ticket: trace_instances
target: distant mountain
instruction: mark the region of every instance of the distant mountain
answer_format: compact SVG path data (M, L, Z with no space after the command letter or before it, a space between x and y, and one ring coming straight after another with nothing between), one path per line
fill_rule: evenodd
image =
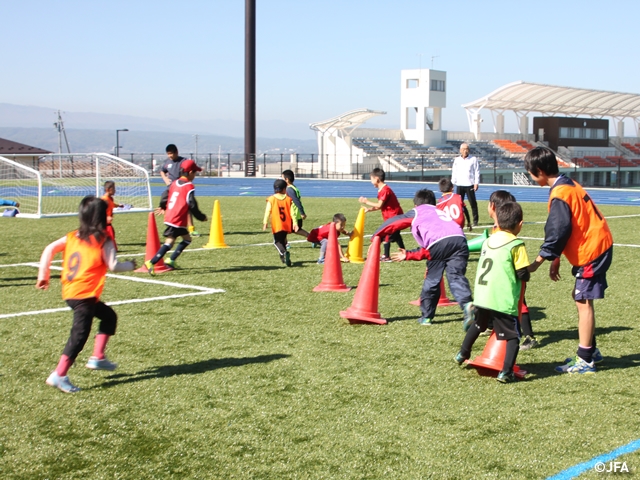
M242 121L223 119L217 119L198 121L183 121L172 119L164 120L124 115L63 111L62 115L65 126L68 130L113 130L127 128L131 131L148 132L166 132L234 137L244 137L244 125ZM36 106L26 106L0 103L0 127L9 128L52 128L56 118L56 109ZM302 140L314 140L315 136L308 124L275 120L257 121L257 133L260 138L286 138Z
M195 154L195 138L192 134L174 133L167 131L139 131L132 129L127 132L120 132L120 154L137 153L155 153L164 154L166 145L173 142L182 154ZM116 141L116 129L104 130L66 128L67 137L72 153L97 152L114 153ZM59 147L58 131L52 125L46 128L0 127L0 137L58 153ZM258 153L317 153L317 141L285 138L266 138L258 137L257 142ZM242 153L244 149L244 139L228 136L198 134L198 154L213 153ZM62 151L67 152L63 138Z

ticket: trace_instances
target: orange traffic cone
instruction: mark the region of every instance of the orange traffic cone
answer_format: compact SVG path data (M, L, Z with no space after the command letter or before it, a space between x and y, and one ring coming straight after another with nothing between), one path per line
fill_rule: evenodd
M364 207L361 207L358 214L349 242L346 255L349 259L351 263L364 263L363 252L364 231L365 223L365 211Z
M209 241L208 243L204 245L204 248L230 248L225 243L224 239L221 215L219 200L215 200L214 203L211 221Z
M325 291L331 291L346 292L351 290L351 287L347 287L344 283L339 252L339 246L335 223L331 222L329 229L329 234L322 279L321 283L312 290L316 292Z
M386 319L382 318L378 312L379 277L380 267L380 236L375 236L368 255L352 304L347 310L340 312L340 316L349 320L350 323L370 323L383 325L387 323Z
M467 363L472 366L497 371L501 371L503 367L504 359L506 352L506 341L497 340L496 333L493 331L481 355L476 357L473 361L468 361ZM520 369L519 365L514 365L514 375L519 378L524 378L527 372Z
M160 244L155 217L153 212L150 212L149 215L147 236L146 245L145 261L151 260L156 254L160 248ZM162 259L155 265L154 272L157 274L173 270L164 264L163 259ZM148 273L147 269L143 264L143 266L135 270L135 272L142 273Z
M440 284L440 297L437 306L440 307L444 307L457 305L457 302L450 300L446 295L445 287L444 282L444 277L443 277ZM409 302L412 305L420 306L420 299Z

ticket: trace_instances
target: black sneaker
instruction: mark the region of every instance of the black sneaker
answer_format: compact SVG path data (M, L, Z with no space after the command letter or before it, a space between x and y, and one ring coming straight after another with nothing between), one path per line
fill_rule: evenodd
M512 372L503 372L501 371L498 375L496 379L498 382L503 383L512 383L516 381L515 374Z
M284 261L287 267L291 267L292 265L292 263L290 259L290 253L291 252L287 251L284 256Z
M539 344L535 338L531 336L527 335L522 343L519 348L520 351L524 351L529 350L535 347Z

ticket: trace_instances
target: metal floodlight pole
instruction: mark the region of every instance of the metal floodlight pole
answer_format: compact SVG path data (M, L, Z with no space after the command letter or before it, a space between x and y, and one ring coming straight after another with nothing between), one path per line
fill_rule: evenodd
M245 175L250 175L255 176L256 133L256 0L245 0L245 150L245 158L247 163L247 167L253 162L253 168L246 168L245 169Z
M119 148L120 150L119 141L119 133L122 132L127 132L130 130L126 129L117 129L116 132L116 149L115 156L118 157L119 157Z

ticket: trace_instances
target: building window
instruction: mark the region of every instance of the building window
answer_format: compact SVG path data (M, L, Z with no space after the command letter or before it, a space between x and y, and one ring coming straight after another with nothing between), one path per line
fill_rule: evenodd
M431 91L436 91L445 92L445 81L443 80L433 80L432 78L431 83Z
M567 127L560 127L559 136L560 138L579 139L583 139L604 140L608 138L606 129L585 128L573 127L575 128Z
M562 127L560 128L560 132L559 134L560 138L569 138L569 128L567 127Z
M419 84L419 80L417 79L407 79L407 84L406 88L410 89L414 88L418 88Z

